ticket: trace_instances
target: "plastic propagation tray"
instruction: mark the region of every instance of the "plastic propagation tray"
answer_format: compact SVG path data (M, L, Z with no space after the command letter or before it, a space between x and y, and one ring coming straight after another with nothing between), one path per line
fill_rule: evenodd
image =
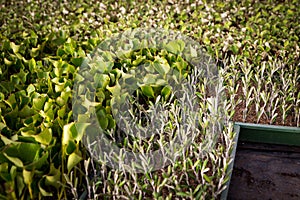
M231 157L233 160L228 169L230 174L230 178L227 184L226 190L223 191L221 195L221 199L227 199L228 195L231 177L234 169L236 153L239 153L239 149L238 146L243 146L249 148L248 153L252 154L252 150L254 154L257 152L266 152L266 154L263 154L263 160L268 156L267 153L271 154L275 152L274 158L278 157L278 155L283 157L283 159L289 159L293 160L294 164L291 162L290 168L295 171L290 174L297 174L297 169L300 173L299 168L295 169L298 165L298 163L300 167L300 160L294 159L300 156L299 148L300 150L300 128L294 127L277 126L273 125L267 125L247 123L236 122L234 128L236 135L234 148ZM248 161L247 158L242 162L248 165L243 168L252 167L256 164L251 163L251 157ZM292 197L298 198L298 194L292 193L289 197L294 198ZM286 155L289 155L293 153L286 153L287 151L290 152L294 151L294 157L290 157ZM289 173L284 173L285 168L280 174L287 175ZM271 195L262 193L266 191L262 191L261 197L264 195ZM254 182L255 177L249 180ZM278 166L276 170L282 170ZM251 192L251 186L247 189ZM256 154L252 156L256 159ZM255 187L253 190L252 192L255 193ZM271 169L269 173L273 173ZM268 174L268 176L272 176L272 174ZM300 190L299 192L299 200L300 198ZM286 166L287 170L288 170L287 164ZM251 184L257 184L256 182ZM271 184L275 185L270 181ZM262 155L258 155L258 157ZM290 177L286 177L287 179ZM293 180L289 181L292 182Z

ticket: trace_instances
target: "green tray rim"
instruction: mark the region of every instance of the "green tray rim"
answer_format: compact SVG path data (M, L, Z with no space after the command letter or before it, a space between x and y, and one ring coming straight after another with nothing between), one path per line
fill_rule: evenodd
M251 129L262 130L280 132L297 133L299 133L300 135L300 127L281 126L276 125L260 124L249 123L241 122L234 122L234 124L240 126L242 130L244 128Z

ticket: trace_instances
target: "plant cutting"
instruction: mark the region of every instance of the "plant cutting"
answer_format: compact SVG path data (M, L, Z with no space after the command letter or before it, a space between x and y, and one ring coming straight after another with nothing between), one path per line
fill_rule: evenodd
M87 124L85 137L83 141L89 152L94 158L105 170L105 174L95 174L95 181L103 183L95 190L103 191L95 195L91 190L87 193L92 196L105 195L111 195L124 198L127 196L138 197L142 191L142 196L151 196L148 190L155 191L154 196L161 195L163 190L169 190L169 194L164 198L170 198L174 195L190 197L205 195L200 191L201 185L197 186L195 191L191 190L186 194L170 182L174 178L190 183L190 177L193 170L197 179L192 180L204 184L211 179L205 174L210 170L206 167L208 160L204 162L205 164L200 177L197 168L200 159L206 157L215 146L215 142L219 137L217 133L226 128L219 124L222 120L219 113L223 109L217 104L223 99L219 97L222 90L215 77L213 62L199 64L194 61L207 62L202 57L200 49L189 39L179 36L175 33L169 33L164 30L150 30L136 29L110 38L99 45L92 57L87 60L82 67L75 85L75 97L73 103L76 123ZM112 185L107 182L110 176L117 176L123 184L117 185ZM98 103L92 91L100 91L105 94L110 93L103 96ZM124 191L125 183L130 183L136 187ZM157 175L158 171L162 173L167 167L169 172L167 176ZM206 87L210 91L213 98L209 98ZM196 68L203 65L207 67L202 70ZM107 80L106 84L101 84L99 80ZM188 59L194 66L186 62L183 58ZM147 182L151 187L146 189ZM219 188L224 184L220 183L217 187ZM183 174L177 174L179 169ZM172 40L173 37L182 39ZM115 40L118 46L114 47ZM129 97L132 92L134 97ZM203 109L209 113L203 113ZM203 83L200 81L203 76ZM154 178L154 182L149 181Z
M163 28L167 30L176 30L194 39L217 61L218 69L222 74L225 89L228 93L224 103L224 115L228 120L298 127L300 122L299 69L299 1L264 3L245 1L238 3L234 1L222 2L214 0L207 2L180 1L150 2L146 3L131 1L87 1L83 0L54 2L46 0L33 2L23 1L6 1L0 5L0 141L0 194L3 199L49 198L60 199L92 197L93 193L98 198L127 198L124 194L135 193L138 199L148 195L155 199L160 198L170 190L173 195L167 198L218 198L226 186L229 174L227 170L233 145L232 141L234 133L232 123L221 135L214 149L208 156L198 160L191 157L196 151L188 150L175 166L142 176L109 171L104 165L98 165L82 143L83 134L88 127L85 123L79 125L74 122L72 107L72 93L76 74L86 57L93 54L93 50L102 42L114 34L139 27ZM127 71L112 70L102 76L91 77L98 85L98 90L94 91L96 102L104 105L95 104L97 120L101 127L109 129L116 126L112 113L108 114L112 109L106 106L106 98L110 100L116 83L126 79L119 76L133 75ZM163 95L171 103L176 101L175 90L167 85L153 85L152 77L148 76L139 86L138 91L132 99L141 97L144 106L133 106L133 111L141 109L141 113L131 112L132 116L143 125L146 118L144 114L155 103L155 99L164 100ZM157 63L161 63L173 56L174 52L164 53L145 48L143 56L141 52L134 52L138 57L122 58L122 65L136 65L150 58L149 52ZM205 114L210 105L206 90L200 82L196 95L199 100L203 118L199 122L201 127L210 121ZM175 57L174 62L184 63L181 58ZM134 148L138 149L134 143L126 142ZM244 76L246 71L251 74L251 78ZM105 180L94 178L100 177L99 172ZM104 66L112 67L105 61ZM200 148L197 144L191 149ZM175 124L177 119L172 116ZM199 152L194 157L198 158ZM146 150L147 145L143 143Z

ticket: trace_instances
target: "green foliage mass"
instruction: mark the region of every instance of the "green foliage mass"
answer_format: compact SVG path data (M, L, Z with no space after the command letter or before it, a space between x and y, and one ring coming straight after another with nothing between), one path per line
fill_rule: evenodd
M220 63L226 64L224 60L229 60L224 77L226 85L235 89L240 80L243 88L249 89L259 83L265 91L270 92L275 88L280 98L275 106L280 107L283 119L289 114L299 123L299 73L300 49L299 45L300 27L299 23L300 13L300 5L298 0L284 2L262 1L175 1L123 1L117 2L108 0L104 2L79 0L75 1L62 0L58 1L9 1L1 0L0 7L0 167L0 199L34 199L49 196L62 199L73 196L87 198L86 177L83 172L89 156L81 144L81 139L86 126L82 123L79 128L74 124L71 102L74 77L85 58L89 54L107 37L130 28L143 27L157 27L180 31L196 40ZM232 144L220 143L211 158L198 161L188 159L179 164L176 169L186 173L176 178L170 175L167 168L160 177L156 174L145 175L147 181L139 183L139 192L133 193L135 199L142 199L144 195L157 199L164 198L218 198L228 178L226 170L231 158L223 156L232 149ZM124 174L118 173L119 177L108 176L109 182L106 186L100 185L107 194L98 198L112 198L114 188L117 184L126 195L129 186L124 181ZM185 180L195 178L189 173L193 169L200 173L203 182L194 184ZM152 87L145 85L140 89L147 98L152 98L156 95ZM168 70L168 66L162 65L161 61L154 61L154 67L160 74ZM104 107L105 113L101 120L103 128L114 122L104 122L111 119L110 113ZM98 101L105 100L113 93L111 88L109 93L102 91L97 92ZM98 77L100 86L107 85L112 78ZM164 182L162 177L171 177L175 179L181 177L178 183ZM160 89L161 95L170 96L170 88L166 87ZM275 109L271 106L264 114L273 120L270 113ZM274 70L270 63L284 63ZM247 80L248 68L253 75L253 79ZM255 81L255 75L263 77L263 82ZM148 187L147 184L153 185L157 190ZM134 62L141 62L136 55ZM208 159L213 166L207 166ZM261 70L264 62L266 70ZM261 114L257 107L257 116ZM163 54L158 59L165 59ZM77 193L71 188L78 188ZM283 79L288 82L282 84ZM234 106L230 109L234 113Z

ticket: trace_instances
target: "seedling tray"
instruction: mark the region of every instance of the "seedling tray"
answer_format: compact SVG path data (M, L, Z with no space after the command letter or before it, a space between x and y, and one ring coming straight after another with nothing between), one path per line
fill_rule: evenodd
M261 143L274 144L283 145L296 146L300 146L300 128L292 127L277 126L271 125L263 125L259 124L243 123L238 122L234 124L241 127L240 128L240 132L238 141L241 142L254 142Z
M274 199L278 198L289 199L300 199L300 128L246 123L235 122L235 128L236 136L234 149L231 155L233 161L228 169L232 180L227 183L227 188L221 195L221 199Z

